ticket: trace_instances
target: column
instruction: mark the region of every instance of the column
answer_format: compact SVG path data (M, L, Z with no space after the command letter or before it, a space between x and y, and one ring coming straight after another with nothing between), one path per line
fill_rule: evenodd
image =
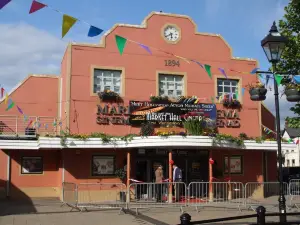
M127 183L126 181L127 189L126 202L130 202L130 188L129 190L130 182L131 166L131 160L130 162L131 156L131 154L129 150L127 153L127 174L126 172L127 176Z
M9 151L7 151L7 176L6 191L6 198L9 198L10 197L11 181L11 152Z
M171 183L173 178L172 177L173 173L172 166L170 163L172 160L172 150L169 150L168 156L169 160L169 182L170 182L169 186L168 201L170 203L172 203L172 185Z
M213 167L212 169L213 164L210 161L211 158L212 160L212 150L209 150L209 201L212 202L214 198L213 189Z

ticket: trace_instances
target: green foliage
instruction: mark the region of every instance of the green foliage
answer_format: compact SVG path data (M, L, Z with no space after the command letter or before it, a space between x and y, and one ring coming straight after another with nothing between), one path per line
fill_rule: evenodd
M300 119L299 117L295 117L293 118L287 117L286 119L286 123L288 127L293 128L300 128ZM294 108L293 106L292 108Z
M223 141L227 141L231 143L233 143L239 146L240 146L244 145L244 140L239 137L235 137L231 135L225 134L216 134L216 135L213 139L213 143L216 144L217 144Z
M185 129L187 130L188 134L193 135L202 135L204 132L204 121L202 120L194 119L190 119L184 122L183 123Z
M119 179L123 181L126 177L127 174L125 170L121 168L115 170L115 174Z
M279 21L279 27L280 33L288 38L288 42L285 50L282 54L282 59L277 66L277 70L281 72L288 72L295 75L300 73L300 0L291 0L285 8L285 14L282 20ZM288 126L297 127L298 129L300 122L300 118L293 118L295 119L288 118ZM300 115L300 104L296 102L295 106L289 109L297 115ZM290 84L291 80L289 79L283 79L282 84L287 88L291 88L294 86ZM300 91L300 84L295 87Z

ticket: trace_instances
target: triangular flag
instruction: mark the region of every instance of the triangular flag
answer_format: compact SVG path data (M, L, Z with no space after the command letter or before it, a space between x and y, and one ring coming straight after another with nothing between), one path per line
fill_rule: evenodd
M27 126L27 128L31 125L33 121L31 119Z
M13 102L7 107L6 111L7 111L12 108L14 107L15 103Z
M89 32L88 33L88 37L94 37L100 35L103 31L103 30L94 26L90 26Z
M183 60L188 63L190 64L190 61L189 60L185 58L180 56L174 55L176 57Z
M4 88L1 88L1 100L3 98L4 94Z
M13 102L11 98L9 99L8 100L8 105L12 104L12 102Z
M31 14L45 7L46 7L46 5L37 1L33 0L29 13L30 14Z
M6 103L4 104L7 104L8 98L8 94L6 93L4 102Z
M10 0L0 0L0 9L1 9L10 2L12 1Z
M255 68L249 73L251 74L255 74L259 68Z
M274 75L277 85L279 86L280 85L283 78L283 76L276 74Z
M289 138L288 143L291 143L292 141L292 139L290 139Z
M28 116L26 115L24 115L24 121L25 123L28 119Z
M204 68L202 64L200 62L193 60L190 61L197 63L195 64L197 64L201 67Z
M293 79L296 84L300 84L300 75L296 75L298 76L293 76Z
M54 121L53 124L54 127L58 124Z
M211 70L211 66L206 64L205 63L204 67L209 77L212 78Z
M117 35L115 35L116 42L120 55L122 55L127 41L127 39Z
M218 68L220 72L224 75L226 79L228 79L224 69L222 68Z
M77 21L77 19L65 14L63 16L62 32L62 38L67 34L70 29Z
M152 53L149 47L140 43L138 43L139 46L143 48L150 54L152 54Z
M242 88L242 96L244 96L245 90L245 88Z
M296 144L299 144L299 140L298 141L297 139Z
M212 103L214 103L214 98L212 96L211 99Z
M239 97L239 92L237 88L236 89L235 91L236 99L240 98Z
M21 108L17 106L18 111L22 114L23 114L23 112Z

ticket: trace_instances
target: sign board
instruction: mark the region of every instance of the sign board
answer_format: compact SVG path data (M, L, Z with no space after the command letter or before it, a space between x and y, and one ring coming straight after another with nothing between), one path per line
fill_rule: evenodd
M151 122L157 124L171 123L175 125L181 125L185 121L189 119L202 119L206 121L208 126L215 126L217 114L216 105L214 104L206 104L202 103L198 104L182 103L155 103L147 101L129 101L129 112L130 110L129 123L132 125L140 125L146 122Z

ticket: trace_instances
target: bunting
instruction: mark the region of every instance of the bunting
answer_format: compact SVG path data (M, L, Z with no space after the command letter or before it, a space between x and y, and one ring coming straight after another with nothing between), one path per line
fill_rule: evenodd
M30 14L31 14L38 11L39 10L45 7L46 7L46 5L37 1L33 0L29 13Z
M127 39L117 35L115 35L116 42L120 55L122 55L124 51L125 46L127 41Z
M211 68L211 66L206 64L205 63L204 67L209 77L212 79Z
M4 9L4 5L5 6L10 2L12 1L10 0L0 0L0 11L3 7Z
M11 104L10 103L6 109L6 111L7 111L14 107L15 103L13 101Z
M152 55L152 53L149 47L140 43L137 44L144 49L150 54Z
M280 85L283 78L283 76L276 74L274 75L277 85L279 86Z
M94 37L100 35L103 31L103 30L94 26L90 26L89 32L88 33L88 37Z
M62 32L62 38L66 35L71 28L77 21L77 19L68 15L64 14L63 17Z
M223 75L224 75L226 79L228 79L224 69L222 68L218 68L219 70L222 74Z
M4 94L4 88L2 86L1 91L1 100L3 98Z

